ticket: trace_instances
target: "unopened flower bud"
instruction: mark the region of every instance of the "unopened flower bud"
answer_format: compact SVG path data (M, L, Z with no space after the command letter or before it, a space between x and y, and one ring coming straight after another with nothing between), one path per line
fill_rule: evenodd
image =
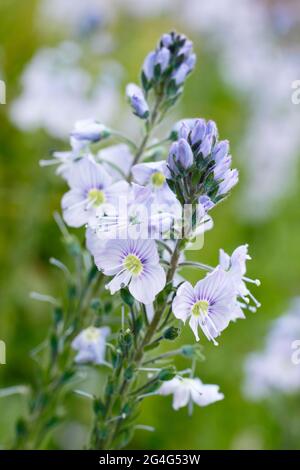
M191 131L191 141L192 145L196 144L202 141L205 135L206 131L206 124L204 120L205 119L197 119Z
M172 171L176 174L180 174L182 170L186 170L192 166L193 162L193 154L189 144L185 139L181 138L178 142L174 142L171 147L170 150L167 162L170 169Z
M167 47L169 47L172 43L173 42L171 34L163 34L163 36L162 36L160 41L162 45L162 46Z
M126 90L126 94L129 100L135 115L136 114L139 117L143 119L147 118L149 114L149 109L148 104L140 87L132 83L131 83L127 85Z
M220 183L218 191L218 195L222 195L228 193L232 188L232 187L236 185L238 181L238 172L238 169L228 170L224 176L224 180Z
M180 85L185 81L185 79L190 71L190 70L187 64L183 63L182 63L178 69L173 72L172 77L177 85L179 86Z
M206 134L211 136L212 138L216 139L218 134L217 127L215 122L211 120L210 119L207 123L207 127Z
M200 147L200 151L205 159L210 153L211 155L213 140L211 135L206 135L202 142Z
M215 147L213 153L213 158L217 164L218 163L228 154L229 150L229 144L228 140L224 140L219 142L218 143Z
M155 65L159 65L160 67L160 71L163 72L165 71L169 64L170 56L171 55L169 49L165 48L167 47L163 47L157 51L155 59Z
M163 332L163 336L164 338L169 340L173 340L177 338L179 334L179 329L175 327L169 327Z
M101 140L110 136L110 130L105 126L92 119L87 119L83 120L76 121L73 131L71 133L71 137L77 141L82 141L87 143L89 142L93 143Z
M156 55L157 54L153 51L146 56L143 66L143 70L144 74L147 79L147 80L151 81L154 75L154 68Z

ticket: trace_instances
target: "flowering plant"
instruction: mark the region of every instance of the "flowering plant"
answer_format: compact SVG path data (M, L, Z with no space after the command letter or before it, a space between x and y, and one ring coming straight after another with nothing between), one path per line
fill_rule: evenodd
M141 85L129 84L125 93L135 115L144 125L144 133L140 143L136 143L126 136L92 119L76 122L70 137L71 151L55 152L53 160L41 164L58 163L57 172L70 187L62 199L63 219L55 215L65 243L77 266L75 275L60 261L53 259L52 263L65 273L68 288L66 297L61 301L38 294L33 296L54 303L53 324L46 347L35 351L34 355L39 358L40 374L30 399L28 417L18 420L15 447L42 448L50 432L64 417L60 406L65 395L71 390L90 401L93 412L93 423L88 444L92 449L113 449L127 446L136 429L148 427L135 423L143 400L152 395L173 395L173 406L175 410L187 405L192 411L192 405L205 406L224 398L218 386L205 384L196 376L197 362L203 359L202 350L198 344L201 334L214 343L231 321L244 317L243 309L254 310L259 304L248 289L248 282L259 283L245 277L248 245L239 246L230 256L221 249L219 264L214 267L186 260L185 253L212 225L211 210L226 197L238 180L238 171L232 168L228 140L219 141L216 123L202 119L189 119L178 122L166 138L160 141L153 137L154 131L182 94L186 79L193 69L196 61L192 42L182 35L172 32L161 37L155 50L146 57L141 74ZM102 371L96 394L85 391L82 375L87 367ZM171 347L187 321L197 341L190 345ZM204 272L204 276L193 286L178 274L181 268L187 266ZM85 229L85 247L66 227ZM174 361L177 355L192 363L185 371L178 371ZM110 140L119 140L117 145L102 146ZM170 349L157 352L164 342Z

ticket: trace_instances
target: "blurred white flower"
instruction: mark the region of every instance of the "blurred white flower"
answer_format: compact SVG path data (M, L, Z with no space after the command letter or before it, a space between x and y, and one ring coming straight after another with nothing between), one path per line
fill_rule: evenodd
M186 378L176 377L171 380L163 383L159 390L159 395L173 395L173 409L177 410L187 405L191 402L195 402L198 406L203 407L223 399L224 395L219 392L219 385L203 384L199 378Z
M287 394L300 393L300 365L293 362L293 345L295 341L300 340L300 298L295 298L292 302L291 306L287 313L283 315L274 321L267 336L265 348L262 352L256 352L249 355L245 363L245 380L243 388L246 397L255 400L264 398L269 396L276 392Z
M91 362L95 364L103 364L105 361L106 339L110 332L110 328L106 327L97 328L92 326L81 331L79 335L74 339L72 343L72 347L77 353L75 357L75 362L82 363Z
M116 118L120 98L118 90L121 71L119 64L111 62L103 64L103 71L99 70L98 75L94 77L80 65L83 54L82 49L74 43L64 42L56 48L44 48L39 50L27 66L22 76L22 93L12 104L10 111L12 121L22 130L31 131L42 128L54 137L65 138L72 128L74 121L94 117L108 124Z

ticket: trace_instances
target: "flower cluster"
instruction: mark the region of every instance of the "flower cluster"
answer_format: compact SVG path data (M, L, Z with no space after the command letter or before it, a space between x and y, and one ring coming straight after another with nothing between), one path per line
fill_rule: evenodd
M92 119L76 122L70 136L71 151L56 152L51 163L58 163L58 172L70 187L62 199L63 220L70 227L84 227L89 260L93 273L98 270L106 288L91 307L93 311L109 298L111 315L92 316L87 324L81 321L74 322L72 348L76 351L75 362L102 365L111 368L104 395L94 400L95 422L91 446L107 448L115 444L127 427L126 420L134 416L141 399L149 394L174 395L173 406L176 410L193 402L202 407L224 398L216 385L204 385L191 368L189 378L178 372L172 360L162 367L160 361L180 354L195 364L201 355L196 343L156 356L155 349L163 341L173 342L180 336L182 323L188 322L197 342L200 329L206 338L216 344L216 339L231 322L245 317L243 310L247 308L253 311L260 305L247 287L249 283L260 284L246 277L246 262L249 258L247 244L237 247L231 256L221 250L218 265L213 267L185 260L185 250L194 236L212 227L212 220L207 214L215 205L225 198L238 180L237 170L231 169L228 140L219 141L216 123L202 119L185 120L175 127L169 137L160 142L150 142L152 132L182 91L185 79L195 65L192 43L185 36L173 33L162 35L156 50L147 56L143 66L141 87L131 83L126 87L126 94L133 112L145 125L144 137L138 145L126 136ZM207 273L193 286L178 274L182 266L190 266ZM192 220L188 232L180 230L186 221L181 220L186 211ZM169 148L158 159L153 148L167 144ZM151 377L145 375L147 363L153 363ZM121 314L121 331L115 331L117 316ZM109 145L110 139L121 140L117 145ZM153 104L149 98L150 90L154 97ZM191 206L192 210L187 212L186 206Z
M146 94L153 88L157 94L167 93L168 103L170 105L174 104L178 97L182 93L182 88L186 78L194 68L196 61L196 56L193 51L193 43L183 35L172 32L162 36L155 51L151 51L145 59L141 75L143 88Z
M212 121L207 122L203 119L196 119L191 121L183 121L179 126L179 130L172 133L172 137L177 139L172 145L170 149L167 161L168 168L170 173L168 181L170 187L181 201L191 204L197 202L203 203L207 210L211 209L214 205L226 197L231 189L238 183L238 171L235 169L231 169L231 164L232 158L229 154L229 145L228 140L218 141L218 132L216 124Z

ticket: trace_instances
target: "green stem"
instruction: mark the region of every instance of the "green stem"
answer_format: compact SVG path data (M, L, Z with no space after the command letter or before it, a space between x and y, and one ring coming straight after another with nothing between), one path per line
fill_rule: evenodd
M14 445L14 449L37 449L41 447L47 435L50 428L51 421L56 418L56 410L61 397L62 390L65 383L65 379L73 374L73 352L71 346L71 342L81 329L83 312L87 309L89 301L93 292L93 286L95 286L97 280L97 276L92 276L88 272L87 281L83 287L75 309L71 317L65 319L63 327L60 333L61 338L64 338L63 345L63 349L53 356L51 350L49 357L49 365L45 373L42 381L31 400L32 404L28 418L23 423L25 426L25 432L21 437L17 437Z
M118 408L118 414L119 418L115 419L110 426L108 434L106 438L99 441L97 441L97 448L104 450L111 449L113 448L115 439L117 438L120 427L123 421L121 414L130 394L132 393L132 389L134 382L129 380L124 376L116 394L115 395L120 402ZM147 327L146 332L143 338L133 354L130 364L133 369L136 370L141 366L143 359L146 347L150 344L153 337L157 330L158 325L165 310L166 306L162 305L156 312L151 322ZM167 275L167 282L172 282L177 267L181 249L182 246L184 246L185 240L178 240L171 258L170 266ZM105 414L105 418L111 420L110 415L114 407L114 400L110 396L109 407ZM94 432L97 432L97 423L95 423ZM118 377L121 375L119 372Z

